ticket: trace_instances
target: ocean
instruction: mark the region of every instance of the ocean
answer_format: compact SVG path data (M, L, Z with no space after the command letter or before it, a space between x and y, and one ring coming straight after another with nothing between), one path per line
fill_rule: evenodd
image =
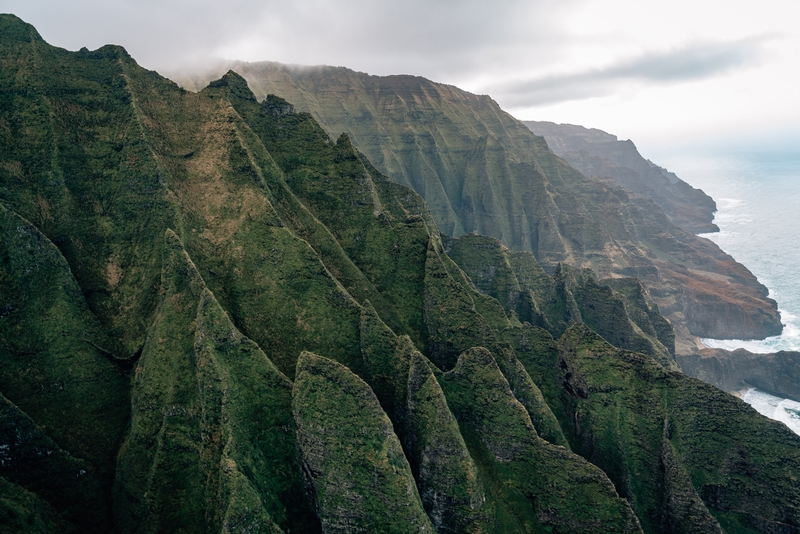
M800 351L800 149L771 150L753 147L736 149L679 150L660 154L656 163L669 169L691 185L702 189L716 200L718 210L714 220L720 229L719 233L702 234L747 267L769 290L770 297L776 300L784 327L782 335L760 340L727 340L703 339L705 346L731 350L742 348L755 353L777 352L781 350ZM754 389L742 391L742 398L762 414L785 423L800 435L800 403L776 397Z

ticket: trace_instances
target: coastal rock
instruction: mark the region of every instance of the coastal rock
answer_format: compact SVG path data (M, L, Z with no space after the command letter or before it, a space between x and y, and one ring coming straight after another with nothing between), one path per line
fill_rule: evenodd
M694 354L680 356L679 361L683 372L728 392L735 392L749 386L783 398L787 398L800 402L800 353L787 351L765 354L757 354L741 349L730 351L719 349L703 349Z

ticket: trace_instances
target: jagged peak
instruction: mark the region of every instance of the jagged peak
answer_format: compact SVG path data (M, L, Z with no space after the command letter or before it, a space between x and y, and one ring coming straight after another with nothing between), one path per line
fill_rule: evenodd
M95 50L88 50L85 46L78 51L78 57L92 59L120 59L118 60L136 62L122 45L107 44Z
M226 89L236 97L251 101L256 102L256 98L250 89L245 79L239 74L232 70L228 70L220 79L211 81L203 92L208 93L208 89Z
M336 144L338 148L346 149L349 148L354 150L352 142L349 135L344 131L337 139Z
M0 14L0 42L9 43L13 42L20 43L45 42L34 26L27 23L15 15L11 14Z

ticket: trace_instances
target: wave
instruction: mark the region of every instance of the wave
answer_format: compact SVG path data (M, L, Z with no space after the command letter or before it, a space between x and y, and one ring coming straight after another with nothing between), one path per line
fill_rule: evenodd
M789 399L784 399L766 393L753 388L749 388L741 392L742 399L763 415L771 419L782 422L790 429L800 436L800 403L794 401Z
M722 340L706 338L700 341L707 347L722 349L732 351L741 348L753 353L763 354L781 351L800 351L800 323L797 316L786 310L779 309L784 326L783 332L779 335L766 338L762 340L746 340L736 339ZM772 293L770 291L770 297L775 298Z

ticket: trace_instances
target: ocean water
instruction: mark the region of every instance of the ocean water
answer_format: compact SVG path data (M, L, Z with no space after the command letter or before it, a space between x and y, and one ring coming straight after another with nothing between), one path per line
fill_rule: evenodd
M714 221L721 230L717 233L702 234L747 267L769 290L770 297L776 300L784 327L781 335L761 340L728 340L702 339L705 346L730 350L742 348L755 353L768 353L783 350L800 351L800 149L762 150L745 148L736 150L679 151L660 155L657 163L669 169L694 187L699 187L715 199L718 209ZM771 395L753 388L741 391L742 398L763 415L785 423L795 433L800 434L800 403Z
M658 164L665 166L694 187L699 187L716 200L718 209L714 221L720 229L719 233L702 234L747 267L769 290L770 297L777 301L784 329L781 335L761 340L725 340L703 339L706 346L731 350L743 348L755 353L776 352L782 350L800 351L800 150L769 151L765 150L717 150L702 153L678 154L663 156L667 161L656 160Z
M800 403L787 399L783 399L766 393L753 388L749 388L740 392L742 399L763 415L772 419L782 422L794 432L800 435Z

